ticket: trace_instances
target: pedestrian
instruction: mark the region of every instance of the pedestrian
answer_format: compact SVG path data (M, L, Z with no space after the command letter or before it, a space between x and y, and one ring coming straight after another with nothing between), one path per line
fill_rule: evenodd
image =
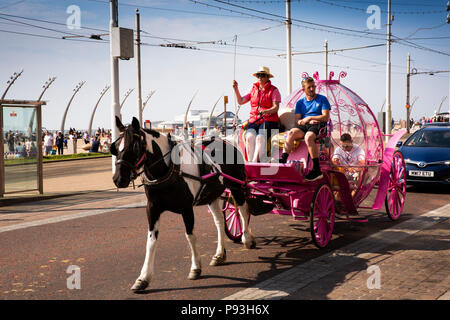
M87 144L89 143L89 135L87 131L85 131L83 135L83 139L86 145Z
M253 85L249 93L242 97L239 91L237 81L233 80L233 87L238 105L242 105L250 101L251 108L250 113L249 123L247 127L246 137L247 147L247 160L253 162L261 161L260 157L265 149L266 142L270 139L273 134L277 133L279 120L278 115L278 111L281 100L281 96L279 90L272 84L270 79L274 77L270 72L270 68L262 66L252 75L258 79Z
M99 152L99 148L100 144L99 137L97 136L95 136L92 141L91 147L89 151L90 152Z
M61 131L59 131L57 136L56 139L56 144L58 155L63 155L64 141L64 137L62 135Z
M53 137L51 133L47 130L46 130L44 138L44 155L47 156L49 155L53 147Z

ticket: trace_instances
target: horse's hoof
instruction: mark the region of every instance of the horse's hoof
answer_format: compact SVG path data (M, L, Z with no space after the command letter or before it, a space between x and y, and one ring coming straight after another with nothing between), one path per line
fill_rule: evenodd
M137 279L133 286L131 288L132 291L135 292L141 292L143 291L148 287L149 283L149 282L145 280Z
M200 278L201 273L201 269L193 269L195 270L191 270L188 276L188 279L191 280L196 280Z
M256 242L257 241L253 240L250 242L244 243L245 248L248 249L252 249L256 248Z
M209 265L212 266L216 266L223 265L225 263L226 259L226 250L224 250L224 252L222 256L218 255L213 256L213 257Z

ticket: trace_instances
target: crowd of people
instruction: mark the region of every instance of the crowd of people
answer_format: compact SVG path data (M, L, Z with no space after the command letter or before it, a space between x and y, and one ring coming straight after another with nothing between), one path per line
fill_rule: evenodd
M9 130L9 131L5 133L5 142L7 147L4 151L4 159L17 158L28 158L36 155L37 151L36 144L35 142L36 138L21 132Z
M438 117L437 115L429 118L423 117L419 120L418 124L421 126L422 126L427 123L445 122L449 122L448 118L445 117L440 115Z
M43 150L45 156L52 155L64 155L64 149L68 147L68 142L80 139L84 142L84 146L79 146L84 149L87 145L89 152L99 152L108 153L111 142L111 134L109 130L102 129L98 128L92 137L87 131L83 132L70 127L68 135L63 135L61 131L56 131L52 134L48 129L43 132Z

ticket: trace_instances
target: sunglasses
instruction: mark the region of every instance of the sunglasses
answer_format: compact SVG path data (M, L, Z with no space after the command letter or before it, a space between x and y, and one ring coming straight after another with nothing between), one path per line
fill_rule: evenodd
M258 78L264 78L268 76L267 74L263 73L257 73L256 76Z

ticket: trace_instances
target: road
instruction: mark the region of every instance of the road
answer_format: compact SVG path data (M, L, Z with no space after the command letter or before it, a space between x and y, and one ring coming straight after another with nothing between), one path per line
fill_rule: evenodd
M203 271L200 279L193 281L187 279L190 266L190 253L181 216L168 212L162 215L156 255L156 274L148 290L142 294L134 294L129 290L141 269L145 253L147 222L142 202L146 198L141 194L111 191L105 191L91 196L81 195L4 208L0 208L0 221L12 225L37 216L48 217L68 216L81 213L86 216L80 218L7 231L2 231L0 223L0 299L139 299L152 300L193 299L198 300L221 299L272 277L292 267L361 239L380 230L394 226L397 222L391 222L384 212L360 211L364 215L368 215L369 223L359 223L337 220L332 240L326 249L319 250L311 242L309 228L306 222L295 221L286 216L266 215L251 218L250 226L258 242L256 249L248 250L230 241L226 241L228 261L223 267L209 267L209 261L215 251L217 238L213 221L205 206L195 209L195 231L202 260ZM437 188L418 189L409 187L406 204L400 222L450 203L450 192ZM95 166L95 170L109 170L110 162L89 160L87 164L74 163L65 168L58 164L46 165L47 174L56 175L76 172L69 166L86 167ZM80 267L81 289L68 289L67 280L73 273L66 273L70 266ZM119 208L127 204L132 208Z

